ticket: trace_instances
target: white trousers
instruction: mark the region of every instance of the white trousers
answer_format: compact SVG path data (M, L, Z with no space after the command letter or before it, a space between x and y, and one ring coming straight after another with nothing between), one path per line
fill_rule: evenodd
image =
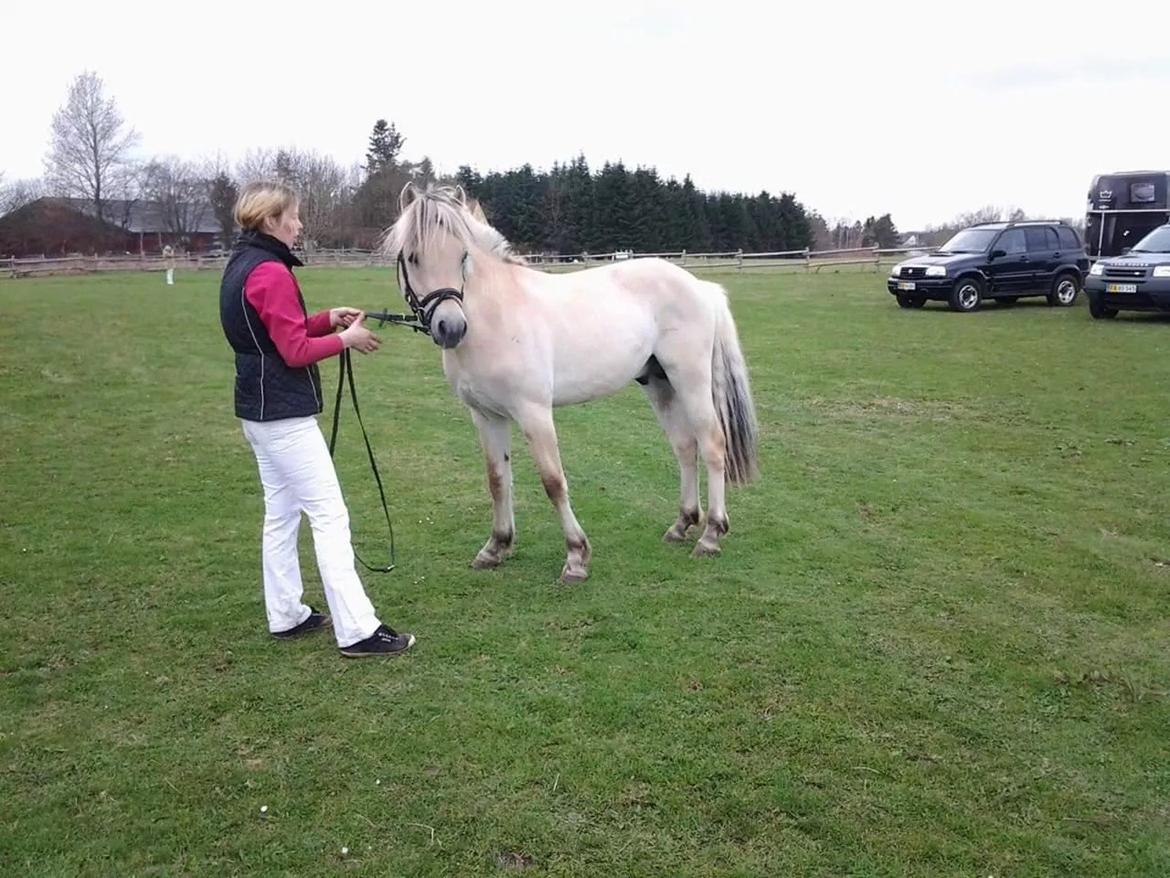
M355 569L348 515L334 467L323 436L314 417L300 417L264 422L242 420L243 432L254 450L265 495L265 514L262 539L263 581L269 631L276 632L291 629L307 619L311 610L304 602L297 541L302 511L307 515L312 530L317 561L339 646L349 646L372 635L380 623Z
M166 281L167 285L173 285L174 281L174 269L169 267L166 271Z

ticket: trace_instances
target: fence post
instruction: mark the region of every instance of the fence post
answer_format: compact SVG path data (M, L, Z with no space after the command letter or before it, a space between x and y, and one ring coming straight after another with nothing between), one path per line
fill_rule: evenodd
M880 251L879 246L875 245L874 250L874 267L875 273L880 273Z
M804 250L804 256L806 273L811 272L811 255L810 248L806 247Z
M684 248L681 254L681 265L685 267L687 263L687 252Z
M742 271L743 267L743 251L741 247L737 251L737 271Z

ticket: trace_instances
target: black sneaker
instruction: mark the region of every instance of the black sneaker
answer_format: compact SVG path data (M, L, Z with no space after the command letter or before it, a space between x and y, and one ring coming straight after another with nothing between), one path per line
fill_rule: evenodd
M280 632L272 632L272 636L279 639L289 639L321 629L330 624L331 620L327 614L319 613L310 606L310 614L305 621L294 627Z
M353 658L382 656L391 657L402 654L414 645L415 641L414 635L406 632L399 633L385 625L380 625L378 629L369 637L352 645L339 648L343 656Z

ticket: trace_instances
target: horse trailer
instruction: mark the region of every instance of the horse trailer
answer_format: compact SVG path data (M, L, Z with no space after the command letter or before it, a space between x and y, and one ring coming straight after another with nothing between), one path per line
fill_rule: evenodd
M1154 229L1170 221L1170 171L1133 171L1099 175L1093 178L1087 201L1085 240L1091 260L1120 255Z

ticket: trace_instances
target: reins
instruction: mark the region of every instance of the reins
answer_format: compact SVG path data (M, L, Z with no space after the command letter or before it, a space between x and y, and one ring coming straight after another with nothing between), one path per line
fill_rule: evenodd
M333 458L339 428L341 404L347 382L354 410L361 430L370 465L379 493L389 536L389 565L374 566L365 561L354 546L354 556L369 572L388 573L396 568L395 538L381 477L361 415L353 372L351 351L346 347L340 354L339 375L329 445L329 455ZM406 327L431 337L430 319L436 307L448 298L463 302L463 289L444 288L433 291L420 300L412 288L404 258L399 253L398 268L402 274L402 287L413 314L401 314L384 311L365 312L365 318L378 320L381 327L387 324ZM464 284L466 280L466 267L464 263Z

